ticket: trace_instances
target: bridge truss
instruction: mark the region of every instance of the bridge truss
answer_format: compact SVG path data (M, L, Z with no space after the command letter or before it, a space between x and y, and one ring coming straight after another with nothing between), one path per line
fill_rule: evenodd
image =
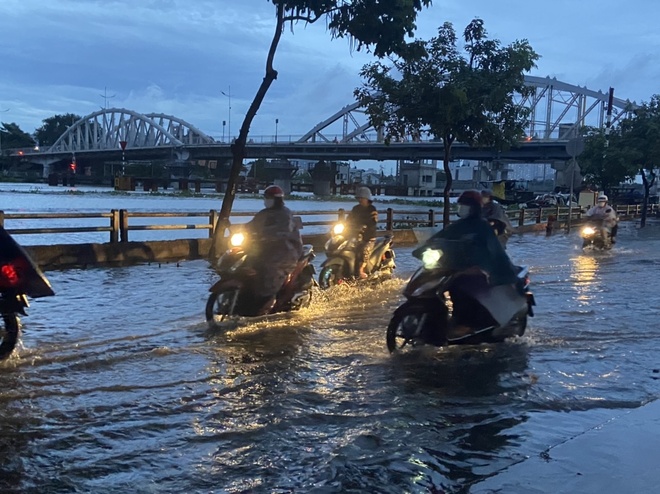
M144 115L131 110L116 108L111 108L96 112L82 118L72 125L47 151L51 153L111 150L121 149L122 143L128 148L182 147L186 145L205 144L213 144L214 140L186 121L170 115L152 113Z
M533 88L532 94L525 97L519 95L516 99L518 105L530 108L530 117L525 130L527 136L537 139L549 140L554 139L569 138L576 135L576 129L585 126L604 128L609 94L561 82L557 78L525 76L525 84ZM298 142L336 142L340 143L361 142L382 142L382 136L369 124L367 115L357 102L344 107L333 115L318 124L300 138ZM636 107L635 103L618 98L613 98L612 124Z
M125 109L113 108L99 111L84 117L75 123L47 150L43 150L39 153L71 153L87 151L117 151L124 143L125 149L148 148L182 148L195 145L219 145L213 139L186 121L170 115L153 113L143 114ZM534 89L530 95L517 97L517 104L530 109L530 117L525 130L527 136L536 140L548 140L567 139L575 135L575 129L586 125L602 128L605 124L609 94L569 84L547 77L525 76L525 83ZM344 107L312 128L299 139L297 143L382 143L382 135L370 125L368 117L357 102ZM636 107L635 103L614 97L612 121L614 123Z

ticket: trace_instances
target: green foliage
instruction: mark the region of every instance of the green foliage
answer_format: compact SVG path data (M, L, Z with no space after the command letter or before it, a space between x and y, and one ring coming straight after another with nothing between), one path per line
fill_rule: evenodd
M529 110L516 106L514 93L525 95L531 90L524 84L524 74L533 68L539 57L526 40L517 41L507 46L501 46L500 41L489 39L481 19L473 19L463 32L464 47L458 47L458 38L452 24L447 22L439 28L437 36L428 41L417 40L399 48L399 54L391 59L392 65L386 65L379 61L364 66L360 74L366 82L353 92L369 115L370 121L376 128L382 129L386 142L408 136L416 137L425 134L443 141L445 150L444 169L446 176L445 199L447 203L452 180L449 165L452 144L457 141L477 146L485 146L504 149L522 138ZM449 220L448 208L443 216L446 225Z
M270 87L277 77L277 72L274 67L274 58L285 26L289 25L291 29L298 23L312 24L323 18L326 22L326 26L333 38L348 38L356 49L372 50L376 56L385 56L396 52L405 45L404 37L412 35L416 27L415 22L418 13L422 8L431 4L431 0L270 0L275 7L275 28L266 59L265 74L241 125L238 137L232 146L232 163L227 186L227 192L224 198L220 213L220 221L228 221L236 191L236 186L246 153L246 145L250 127ZM218 236L224 233L222 228L218 228ZM210 250L215 253L215 247Z
M582 172L586 180L606 190L623 182L632 179L638 174L644 171L647 176L660 166L660 96L654 95L649 103L644 103L611 129L607 145L604 131L590 128L585 129L585 149L579 159Z
M323 18L333 38L348 38L358 51L362 49L372 50L375 55L381 57L393 53L403 45L406 36L412 37L416 28L415 22L418 11L431 4L431 0L399 0L393 1L367 0L271 0L274 5L284 7L284 21L292 25L298 22L313 23Z
M584 129L584 150L577 160L586 183L592 184L603 190L607 191L625 181L634 178L637 173L637 168L629 159L621 133L621 128L616 127L611 130L608 140L603 130L591 128Z
M66 132L69 127L82 118L75 114L68 113L63 115L55 115L43 120L43 125L35 131L34 136L41 146L50 146L56 142L58 138Z
M7 150L15 148L26 148L33 147L35 143L31 135L21 130L18 124L14 123L6 123L0 122L0 144L4 155Z

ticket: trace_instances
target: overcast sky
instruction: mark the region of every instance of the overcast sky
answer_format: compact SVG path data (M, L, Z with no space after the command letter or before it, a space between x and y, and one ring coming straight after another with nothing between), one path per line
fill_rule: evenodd
M0 0L0 112L0 121L18 123L26 132L32 132L44 118L60 113L88 114L103 108L105 87L108 107L121 107L144 113L161 112L183 118L212 136L222 136L222 121L229 117L227 94L231 93L231 125L234 136L263 77L265 60L274 25L274 6L265 0ZM660 4L659 0L595 1L557 0L546 2L526 0L434 0L434 5L419 14L417 37L429 39L443 22L451 21L459 33L474 16L482 18L490 35L507 44L516 39L527 39L542 57L532 75L556 77L565 82L604 91L613 86L617 97L641 102L660 92ZM277 117L279 136L300 135L353 100L353 89L360 84L359 69L372 58L367 54L351 52L347 40L332 40L322 24L285 30L275 61L279 76L271 87L251 129L252 136L273 135Z

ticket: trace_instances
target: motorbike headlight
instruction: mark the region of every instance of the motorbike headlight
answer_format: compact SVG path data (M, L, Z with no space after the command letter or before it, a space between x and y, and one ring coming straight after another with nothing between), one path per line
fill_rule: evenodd
M243 234L244 233L236 233L232 235L231 234L230 241L231 246L236 247L241 246L243 243L245 238Z
M581 233L583 237L584 236L590 236L595 234L596 232L594 228L589 226L583 228Z
M332 230L334 235L338 235L342 234L345 228L344 224L342 223L337 223L333 228Z
M428 249L422 253L422 261L426 269L431 268L435 266L442 256L442 251L435 249Z

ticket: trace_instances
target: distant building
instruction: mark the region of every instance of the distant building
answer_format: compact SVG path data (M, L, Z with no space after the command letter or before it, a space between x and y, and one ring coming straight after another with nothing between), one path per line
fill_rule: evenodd
M403 161L399 163L399 172L402 186L406 187L408 196L433 196L436 188L437 164L437 160L419 160L417 161Z

